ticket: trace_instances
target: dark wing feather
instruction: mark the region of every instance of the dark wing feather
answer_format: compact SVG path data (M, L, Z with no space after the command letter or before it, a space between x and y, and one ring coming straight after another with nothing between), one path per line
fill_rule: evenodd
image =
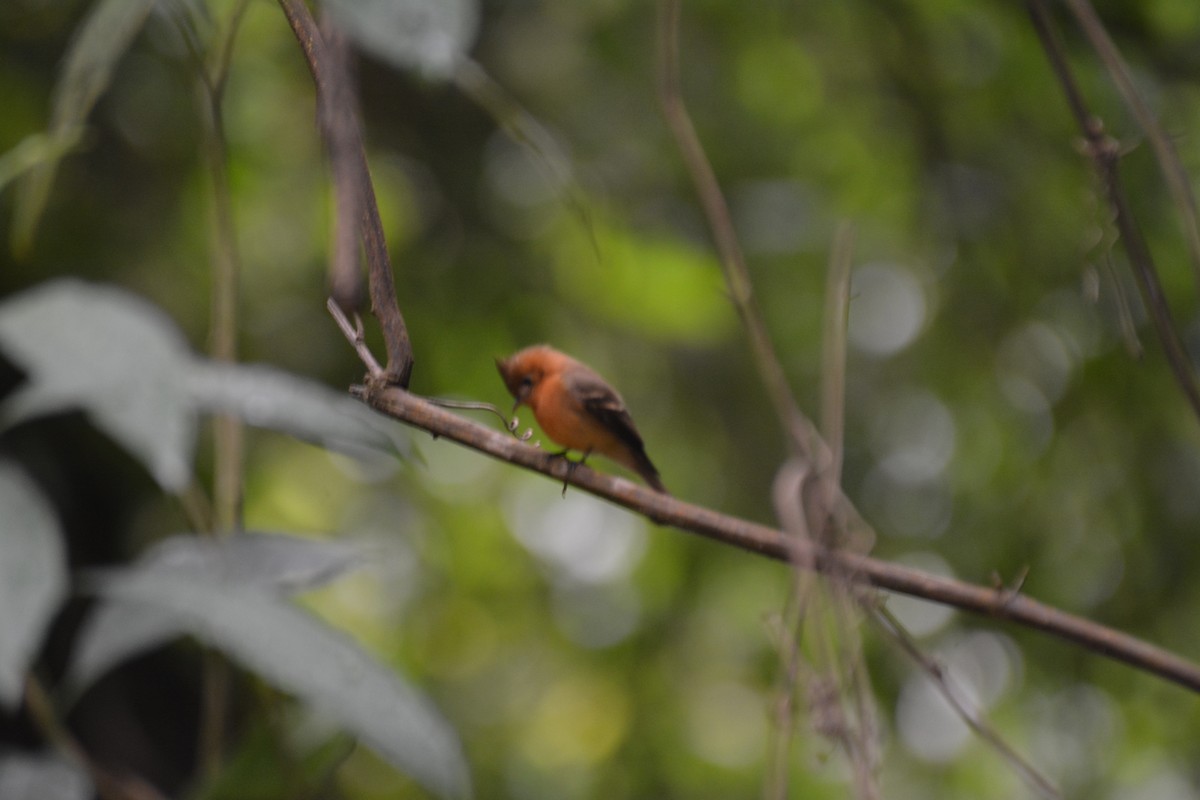
M644 444L620 395L597 374L587 369L575 369L568 377L568 387L581 401L585 410L604 424L607 429L638 453L644 452Z
M659 477L658 471L645 452L643 441L620 395L598 375L586 367L571 371L566 379L566 388L581 401L584 411L597 419L614 435L629 447L633 457L635 469L649 485L658 491L669 494Z

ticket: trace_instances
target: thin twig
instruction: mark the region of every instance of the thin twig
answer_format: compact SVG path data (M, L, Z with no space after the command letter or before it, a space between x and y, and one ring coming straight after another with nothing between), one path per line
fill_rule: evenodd
M1028 785L1038 791L1041 796L1054 800L1062 797L1061 792L1031 763L1010 746L978 710L969 707L967 701L951 686L947 672L941 664L923 652L905 628L883 604L877 602L869 605L871 617L881 631L903 651L927 676L938 691L962 721L982 740L1001 756Z
M518 433L520 426L520 418L514 415L510 418L494 404L477 401L455 400L443 398L427 398L430 402L442 407L463 410L476 410L489 412L495 415L503 422L505 427L517 440L525 442L531 439L534 432L532 428L526 428L524 432Z
M780 679L781 683L776 702L775 736L764 786L764 796L770 800L784 800L788 797L789 758L795 727L797 687L802 679L811 685L812 679L804 668L801 646L808 614L812 580L816 577L812 564L794 563L789 591L780 616L779 647L781 663ZM794 537L808 539L807 520L800 506L799 499L810 473L810 463L799 457L791 457L776 472L772 493L775 515L782 527Z
M44 687L34 675L26 675L24 696L25 706L30 718L46 740L63 757L87 773L97 794L104 800L165 800L164 796L148 783L136 776L130 775L118 775L101 766L92 759L60 720Z
M226 24L216 41L215 62L211 70L202 57L197 63L202 90L204 131L202 148L212 187L213 214L212 239L213 273L213 294L210 325L211 353L214 360L231 364L237 361L241 259L234 218L228 147L224 129L223 100L235 43L249 0L241 0L234 7ZM214 448L212 526L202 530L224 536L240 529L244 478L244 429L242 421L235 416L219 414L213 420ZM211 778L217 774L223 752L229 689L229 667L218 653L208 650L203 658L201 711L197 741L197 753L201 774Z
M663 0L660 13L660 32L659 97L664 116L679 148L712 233L733 303L749 337L756 365L781 424L788 435L794 451L811 457L817 448L811 443L816 431L797 406L756 301L746 262L737 238L728 205L684 103L680 86L678 33L680 13L680 0Z
M830 256L829 273L827 281L823 335L821 434L830 451L829 464L822 467L823 504L826 513L832 513L840 485L844 448L843 443L847 332L851 269L853 261L853 231L848 222L838 226Z
M1173 143L1137 88L1129 69L1089 0L1065 0L1067 5L1103 63L1123 99L1149 141L1168 189L1178 210L1195 278L1200 286L1200 225L1198 221L1196 200L1189 180Z
M1119 169L1119 148L1116 142L1105 134L1103 124L1089 109L1068 63L1044 0L1027 0L1027 7L1034 27L1051 64L1052 69L1066 96L1068 104L1087 144L1087 151L1105 189L1122 243L1173 374L1195 415L1200 419L1200 393L1192 363L1181 340L1149 248L1134 218L1120 178Z
M210 325L211 353L214 360L227 363L236 362L241 263L233 211L233 199L228 168L229 159L223 120L223 93L226 77L220 73L210 76L206 72L203 81L205 134L203 138L203 150L213 192L213 294ZM221 533L231 533L239 527L242 485L242 464L244 456L244 433L240 419L230 415L217 415L214 421L214 467L213 490L214 529ZM221 48L222 53L231 48L246 3L240 3L224 34L226 41ZM219 63L228 65L227 57Z
M847 658L860 659L858 648L848 653L835 642L857 640L858 623L851 615L855 601L849 577L831 568L819 575L810 563L794 559L792 580L781 618L780 650L782 683L776 709L776 730L764 796L781 800L788 796L788 754L794 731L794 714L798 686L802 684L813 729L836 744L847 754L852 770L856 796L862 800L874 800L881 795L875 775L876 758L874 713L865 711L871 700L857 693L867 689L858 681L862 674ZM775 511L789 537L810 547L813 543L807 527L811 518L802 501L806 485L817 479L806 460L794 457L786 461L775 477L772 494ZM847 713L845 698L849 695L853 701L853 716ZM811 656L806 660L801 645L808 641ZM797 548L796 555L803 558L807 550Z
M839 680L852 704L854 725L849 732L851 736L849 741L860 797L877 798L883 796L877 773L882 761L879 743L880 728L878 723L879 713L875 702L862 645L859 593L849 580L840 578L834 585L833 614L840 632L835 664L840 666Z
M845 387L851 271L853 263L853 228L845 221L838 226L830 253L824 313L821 430L829 455L816 477L817 502L809 501L810 520L819 520L825 529L823 544L863 547L864 541L852 541L847 534L847 520L838 517L844 447ZM879 757L877 712L863 655L859 615L860 594L853 589L853 576L838 576L830 585L832 612L840 634L833 665L837 671L834 676L852 704L855 724L846 732L860 797L879 797L881 792L877 776Z
M777 711L777 730L766 794L767 798L787 798L787 750L793 727L791 715L798 681L804 683L814 730L836 742L846 753L852 767L856 796L862 800L872 800L881 796L876 774L878 759L876 716L858 635L859 621L854 611L859 599L853 588L854 576L842 573L834 563L819 576L803 558L816 545L827 547L829 552L838 552L839 539L832 531L813 542L808 527L815 518L824 527L827 521L812 514L811 508L822 503L803 503L807 487L829 479L814 475L806 461L794 456L777 473L772 494L776 516L790 537L808 546L796 553L802 558L792 561L793 579L782 617L781 649L783 685ZM805 667L800 645L804 638L811 642L813 667Z
M346 338L350 342L368 370L368 374L372 380L382 380L384 371L366 344L365 335L361 321L356 314L356 324L352 325L338 302L332 297L327 300L327 309Z

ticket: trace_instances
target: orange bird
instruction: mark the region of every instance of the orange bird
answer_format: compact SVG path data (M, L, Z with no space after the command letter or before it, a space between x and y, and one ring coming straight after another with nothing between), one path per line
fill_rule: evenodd
M508 358L496 360L498 369L507 388L516 400L513 411L523 404L530 407L540 426L549 438L569 450L582 451L585 460L593 452L603 455L637 473L650 487L667 494L656 468L646 455L643 442L619 393L593 370L582 363L546 345L537 345L521 350Z

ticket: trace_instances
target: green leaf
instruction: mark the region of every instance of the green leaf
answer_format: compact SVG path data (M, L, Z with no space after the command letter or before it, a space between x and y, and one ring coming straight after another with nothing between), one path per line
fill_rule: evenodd
M79 135L54 136L47 134L34 134L26 137L10 150L0 157L0 192L9 183L28 171L43 165L51 165L76 145Z
M266 533L243 533L218 540L187 535L173 536L152 547L139 561L139 568L170 572L214 583L230 582L257 587L283 594L306 591L325 584L365 562L360 548L353 544L305 539L284 534ZM187 633L175 615L153 606L122 601L106 601L91 614L75 645L66 680L69 696L76 698L115 665Z
M477 32L479 12L474 0L327 0L324 5L339 27L362 49L400 69L416 69L429 77L442 80L450 78L473 41Z
M65 151L78 136L84 122L102 93L107 89L116 64L143 25L156 0L99 0L80 27L65 59L63 70L55 90L54 103L48 134L55 147ZM13 224L14 249L21 253L29 248L46 205L56 172L57 158L51 158L28 172L19 186Z
M182 630L214 647L337 722L389 762L441 797L462 797L470 794L468 775L457 737L430 702L342 633L323 624L262 586L184 574L177 570L147 565L105 572L90 583L105 599L149 605L171 615Z
M93 796L92 786L86 773L76 765L55 756L18 754L13 753L0 756L0 797L4 800L87 800Z
M0 305L0 348L28 374L29 381L0 408L0 425L80 407L98 427L138 457L163 488L178 491L188 484L197 425L185 378L191 359L187 345L171 320L149 303L124 291L65 279L30 290Z
M0 615L0 704L13 708L19 705L26 672L38 649L48 625L66 593L66 567L61 535L56 517L39 490L18 467L10 463L0 462L0 607L3 611Z
M372 411L343 393L268 366L199 362L189 374L190 392L201 410L233 414L252 426L277 430L324 447L360 457L372 454L407 455L409 440L407 434L398 424Z

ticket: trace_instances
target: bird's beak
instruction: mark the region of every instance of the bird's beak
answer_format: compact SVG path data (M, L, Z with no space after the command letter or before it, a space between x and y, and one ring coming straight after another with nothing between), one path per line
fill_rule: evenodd
M495 356L494 360L498 370L507 388L512 391L509 381L507 365L507 359ZM517 397L510 415L515 413L521 402L520 398Z

